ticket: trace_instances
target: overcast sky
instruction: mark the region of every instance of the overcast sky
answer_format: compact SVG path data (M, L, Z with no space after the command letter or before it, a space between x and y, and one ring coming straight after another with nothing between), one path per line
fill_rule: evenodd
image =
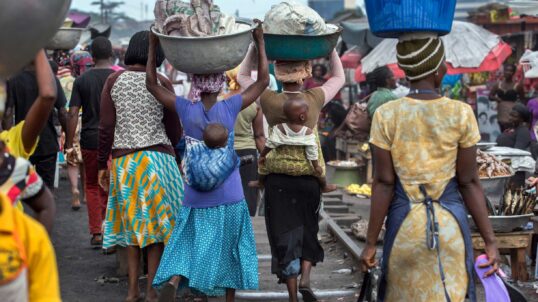
M234 14L236 10L239 10L240 16L250 18L262 18L272 5L282 2L279 0L215 0L214 3L218 4L225 13L230 14ZM125 14L133 18L140 20L145 12L145 7L148 6L147 17L150 20L153 16L153 11L155 0L121 0L126 3L120 7L120 10L124 10ZM88 11L93 11L98 12L98 7L90 4L96 0L73 0L72 4L72 8ZM295 0L302 3L307 3L307 0ZM360 0L356 3L362 3L362 1Z

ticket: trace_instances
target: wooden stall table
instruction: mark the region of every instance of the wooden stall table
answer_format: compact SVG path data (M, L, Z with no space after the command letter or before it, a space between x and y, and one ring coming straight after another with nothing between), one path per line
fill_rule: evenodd
M511 268L512 272L512 280L519 281L525 282L529 280L529 276L526 265L526 251L531 241L532 231L525 231L523 232L499 233L495 233L497 244L499 250L508 250L510 255ZM473 249L476 255L485 249L485 244L480 234L478 233L472 233L472 239Z

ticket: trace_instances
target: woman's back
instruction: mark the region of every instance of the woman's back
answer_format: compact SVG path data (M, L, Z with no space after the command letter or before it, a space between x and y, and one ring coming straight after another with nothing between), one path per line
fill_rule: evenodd
M455 176L458 148L468 148L474 146L480 139L477 123L470 105L446 98L441 98L434 100L420 100L408 98L404 98L388 103L380 107L375 113L371 133L371 142L378 147L390 151L392 156L395 171L404 188L411 199L416 202L422 201L423 197L419 190L419 184L424 184L429 194L435 199L439 198L449 181Z
M114 149L127 149L140 148L162 144L167 145L172 145L167 135L163 121L164 115L164 108L149 92L146 87L146 74L142 72L126 71L119 75L111 90L111 96L116 112L116 124L114 136Z

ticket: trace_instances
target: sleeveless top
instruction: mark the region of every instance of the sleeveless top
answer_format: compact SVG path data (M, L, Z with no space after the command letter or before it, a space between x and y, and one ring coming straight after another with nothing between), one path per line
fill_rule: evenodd
M113 149L130 149L141 148L160 144L167 145L171 144L166 132L163 120L164 115L163 111L164 107L150 94L146 87L146 74L141 72L126 71L120 75L111 91L112 100L116 109L116 114L117 118L115 128Z

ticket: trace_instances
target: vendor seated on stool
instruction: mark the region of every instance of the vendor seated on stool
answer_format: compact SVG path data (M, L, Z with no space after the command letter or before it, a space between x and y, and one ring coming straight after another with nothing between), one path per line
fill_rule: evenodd
M528 151L530 150L531 142L531 138L529 126L531 118L531 114L525 105L519 103L515 105L510 113L510 122L511 126L502 133L497 139L498 146L518 149ZM512 178L511 185L516 188L524 186L525 182L525 172L516 172L515 176Z

